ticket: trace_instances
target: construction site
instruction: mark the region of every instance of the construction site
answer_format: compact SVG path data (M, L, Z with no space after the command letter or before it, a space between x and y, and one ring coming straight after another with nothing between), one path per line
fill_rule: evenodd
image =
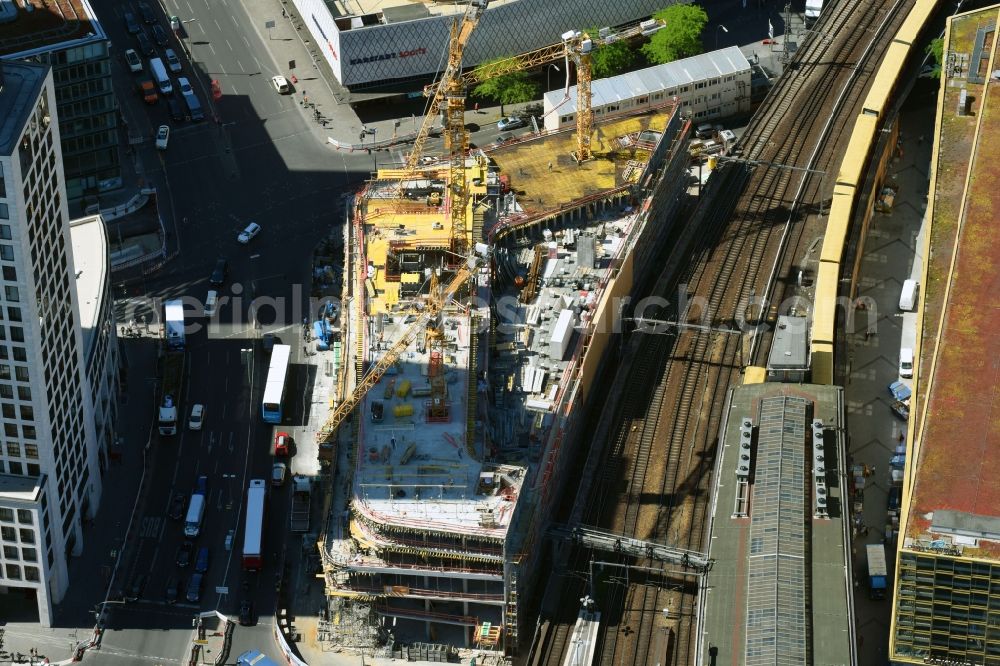
M570 466L585 457L587 417L601 370L614 358L622 307L647 276L676 224L687 183L689 122L676 100L604 123L595 122L584 99L578 127L470 151L464 120L464 94L470 75L461 73L461 50L486 3L473 2L454 31L448 68L431 91L428 116L405 166L377 171L355 198L346 253L346 296L341 333L347 351L341 397L319 437L323 445L349 450L348 467L337 474L349 491L329 494L329 522L320 541L327 600L325 638L339 649L374 650L376 655L438 660L463 650L511 656L529 640L548 547L545 537L565 488L574 490ZM580 95L589 95L589 36L569 32L549 52L577 65ZM429 127L443 115L445 156L424 154ZM523 57L509 66L522 69L534 61Z

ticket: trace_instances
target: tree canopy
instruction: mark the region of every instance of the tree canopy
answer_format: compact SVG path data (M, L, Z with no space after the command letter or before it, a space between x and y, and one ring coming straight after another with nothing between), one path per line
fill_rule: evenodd
M475 70L481 81L473 90L473 95L490 99L501 104L501 114L504 113L504 105L528 102L536 98L539 93L539 84L531 79L527 72L522 71L499 75L492 75L492 70L496 70L496 63L510 59L506 57L480 64Z
M932 39L925 52L933 58L933 70L930 74L931 78L939 79L941 75L943 62L944 58L943 53L943 38Z
M701 34L708 22L707 14L700 6L693 4L676 4L654 13L653 17L664 22L665 26L650 37L650 41L641 47L642 52L652 64L661 64L699 54L704 50L701 40Z
M600 45L592 51L591 69L593 78L604 78L614 76L628 70L633 64L636 58L636 53L626 41L616 41ZM595 28L585 31L590 35L597 35L599 31Z

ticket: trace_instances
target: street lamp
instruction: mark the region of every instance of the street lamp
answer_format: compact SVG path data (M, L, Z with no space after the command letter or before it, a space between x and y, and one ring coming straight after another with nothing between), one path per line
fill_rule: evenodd
M716 40L716 51L719 47L719 29L728 34L728 30L723 24L718 24L717 29L715 34Z
M546 70L547 74L547 78L546 93L550 88L550 81L551 69L555 69L557 72L561 72L560 68L555 64L549 64Z

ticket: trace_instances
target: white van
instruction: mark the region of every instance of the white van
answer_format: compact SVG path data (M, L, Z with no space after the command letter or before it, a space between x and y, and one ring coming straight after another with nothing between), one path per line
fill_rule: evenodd
M919 289L919 284L916 280L910 279L906 279L903 283L899 303L899 309L903 311L913 311L917 301Z
M911 378L913 375L913 348L901 348L900 352L899 371L899 376L903 378Z
M162 94L167 95L172 94L172 84L166 69L160 58L152 58L149 62L151 71L155 79L159 89Z
M211 317L215 314L217 305L218 295L217 290L208 290L207 296L204 307L204 316Z

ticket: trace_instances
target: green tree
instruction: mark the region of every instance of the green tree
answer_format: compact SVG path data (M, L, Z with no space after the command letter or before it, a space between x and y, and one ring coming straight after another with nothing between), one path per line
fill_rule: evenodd
M931 78L940 79L944 57L943 52L943 46L944 42L943 38L937 38L932 40L926 49L926 53L933 59L933 70L927 75Z
M592 61L591 68L593 78L604 78L614 76L628 70L635 61L636 53L626 41L622 40L600 45L591 52ZM595 27L586 31L591 37L595 36L599 33Z
M508 58L500 58L480 65L474 70L481 82L473 90L473 96L484 97L500 103L501 107L501 115L505 115L504 106L508 104L514 104L532 101L538 96L540 87L538 83L532 80L526 71L517 71L509 73L497 74L501 69L498 63L511 60Z
M702 53L704 49L701 40L701 34L708 22L707 14L700 6L693 4L675 4L654 14L653 17L664 22L665 26L653 35L648 43L642 46L642 52L652 64L661 64Z

